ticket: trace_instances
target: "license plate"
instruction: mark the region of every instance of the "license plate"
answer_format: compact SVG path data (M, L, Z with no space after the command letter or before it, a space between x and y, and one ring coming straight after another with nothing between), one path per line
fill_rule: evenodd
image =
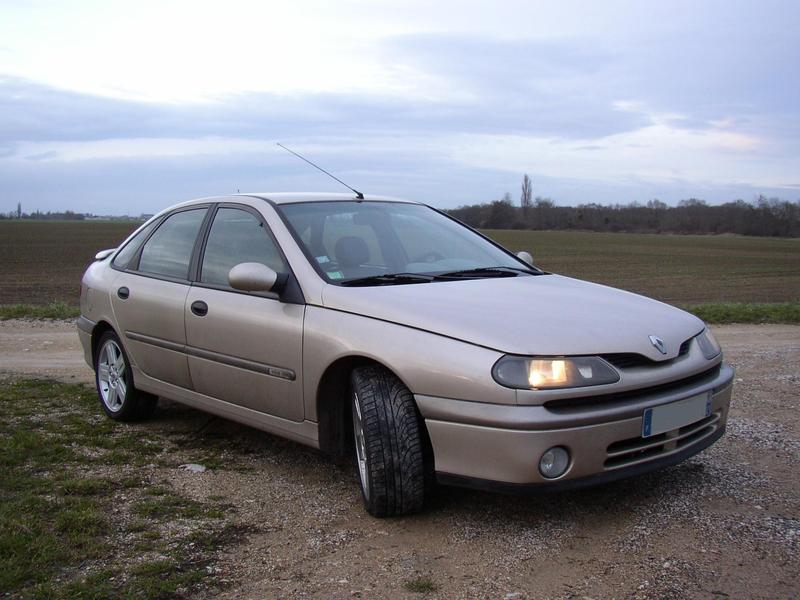
M642 437L646 438L686 426L711 415L711 390L702 394L664 405L646 409L643 416Z

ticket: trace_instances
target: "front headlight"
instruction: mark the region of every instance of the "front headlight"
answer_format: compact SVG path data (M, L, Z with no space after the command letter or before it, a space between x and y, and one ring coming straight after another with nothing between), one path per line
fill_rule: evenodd
M615 383L620 379L619 374L605 361L598 357L558 357L548 358L512 356L508 355L499 359L492 369L493 378L502 386L519 389L551 389L581 387Z
M703 332L696 337L699 346L703 354L707 360L711 360L720 354L721 348L718 342L707 327Z

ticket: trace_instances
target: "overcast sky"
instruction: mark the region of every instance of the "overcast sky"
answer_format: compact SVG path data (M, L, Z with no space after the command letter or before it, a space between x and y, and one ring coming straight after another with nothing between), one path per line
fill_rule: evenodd
M560 204L666 201L695 197L716 203L763 194L794 200L800 197L800 2L704 1L567 2L431 0L241 1L0 1L0 211L12 211L20 200L25 211L70 209L101 214L153 212L180 200L237 191L341 191L338 185L274 145L277 140L302 153L362 191L414 198L442 207L492 200L509 191L517 200L523 172L534 178L534 195L549 196Z

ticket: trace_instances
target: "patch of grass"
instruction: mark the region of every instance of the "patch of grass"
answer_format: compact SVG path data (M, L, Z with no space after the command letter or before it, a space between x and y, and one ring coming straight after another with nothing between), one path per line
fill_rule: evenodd
M165 598L184 597L184 594L178 594L178 589L187 589L200 583L206 574L196 565L183 565L166 561L155 561L151 563L144 563L138 567L140 572L134 574L126 587L126 592L123 597L134 598L142 598L146 600L159 600ZM187 597L192 597L190 593Z
M209 518L215 519L223 517L223 512L219 507L207 506L196 501L179 496L164 488L156 487L148 491L149 497L141 500L136 503L134 510L138 516L159 520L182 518Z
M120 480L120 484L122 488L129 489L141 487L143 483L141 479L136 477L125 477Z
M147 531L150 525L146 520L135 520L128 524L126 530L131 533L139 533Z
M40 598L50 600L65 600L69 599L94 600L111 600L119 597L110 578L115 577L115 573L110 570L103 570L90 574L81 580L69 582L60 586L56 584L47 584L38 586L28 595L33 598Z
M130 598L156 599L191 595L205 579L212 554L234 539L223 520L223 506L203 503L184 497L161 485L148 488L146 478L135 476L115 477L114 464L135 464L160 452L166 441L144 430L103 418L94 391L84 386L34 380L0 381L0 596L55 599L89 598L93 599ZM188 533L162 532L160 525L165 519L186 518ZM124 532L134 534L134 541L121 542L118 519L137 514ZM144 555L145 562L135 562L145 553L159 552L158 561ZM91 475L91 469L101 467L105 476ZM109 570L108 560L114 560L113 573Z
M0 305L0 320L27 318L38 319L66 319L77 318L80 314L80 309L76 306L70 305L64 302L60 301L42 305L30 304L10 304Z
M150 576L167 574L174 570L176 566L174 561L166 559L167 560L158 560L139 563L131 569L131 573L135 575L146 575Z
M770 303L739 303L729 302L686 306L685 309L707 322L715 324L738 323L754 323L758 324L773 323L800 324L800 302Z
M188 536L185 541L189 544L203 550L212 550L217 548L226 546L240 539L245 535L256 531L253 527L226 523L221 529L205 529L196 531Z
M96 496L107 495L112 491L114 487L113 483L106 479L102 478L82 478L69 476L60 482L61 494L69 496Z
M430 577L423 576L415 579L404 582L403 586L408 591L416 593L429 593L434 592L439 588Z

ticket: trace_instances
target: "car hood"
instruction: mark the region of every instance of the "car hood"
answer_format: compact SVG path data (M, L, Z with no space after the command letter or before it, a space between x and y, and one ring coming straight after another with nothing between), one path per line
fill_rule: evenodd
M601 285L556 275L541 275L367 287L326 286L323 295L323 306L412 327L512 354L562 355L638 353L657 361L675 358L683 342L702 331L704 325L701 320L672 306L635 294ZM666 343L667 355L661 354L649 339L652 334Z

